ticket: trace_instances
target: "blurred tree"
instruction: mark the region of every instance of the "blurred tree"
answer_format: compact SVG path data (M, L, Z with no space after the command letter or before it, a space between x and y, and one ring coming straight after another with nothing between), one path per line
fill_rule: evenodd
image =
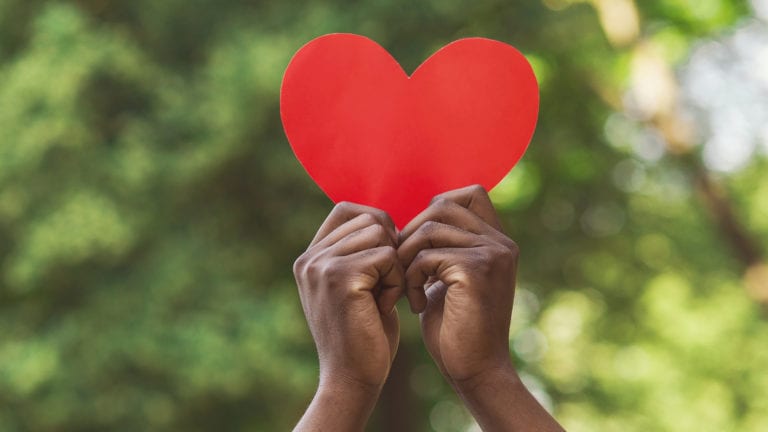
M481 35L512 43L528 55L540 81L542 98L539 128L527 156L491 194L510 232L524 251L511 337L512 352L528 384L570 431L762 431L768 423L768 350L766 346L764 246L768 237L768 177L764 151L736 170L712 173L701 155L706 135L686 118L677 71L702 39L716 37L751 17L745 1L635 0L449 1L274 2L218 1L0 0L0 431L179 430L288 430L315 390L316 358L292 282L291 265L332 206L292 158L277 115L280 79L292 53L312 37L335 31L362 33L380 42L410 71L441 45L462 36ZM402 354L369 430L457 431L471 429L471 420L439 376L420 343L415 319L404 310Z

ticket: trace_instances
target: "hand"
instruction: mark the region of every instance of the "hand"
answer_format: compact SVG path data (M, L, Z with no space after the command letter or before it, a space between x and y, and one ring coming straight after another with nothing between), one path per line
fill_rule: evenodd
M400 233L399 258L406 269L407 295L413 311L420 313L423 337L428 350L444 375L455 386L459 386L489 372L511 368L508 337L513 300L518 254L517 245L504 234L488 195L481 186L472 186L436 196L428 208L411 221Z
M294 270L305 315L318 350L321 387L347 383L369 389L377 394L387 377L397 349L399 338L399 325L395 303L403 292L404 276L395 248L397 239L395 227L388 215L380 210L349 203L340 203L335 207L321 227L306 252L296 260Z
M423 337L428 350L440 369L465 403L484 431L495 432L535 431L560 432L564 431L523 385L510 361L508 340L518 256L517 245L504 234L488 195L481 186L474 186L438 195L427 209L406 226L400 234L399 258L406 269L406 292L413 311L420 313Z

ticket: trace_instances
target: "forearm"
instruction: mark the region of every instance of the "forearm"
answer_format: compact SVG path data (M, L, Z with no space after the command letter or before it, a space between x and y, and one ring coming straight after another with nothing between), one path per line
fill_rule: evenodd
M452 383L454 387L484 432L563 432L564 430L556 421L538 402L525 387L512 366L508 368L494 370L470 380Z
M326 384L321 383L313 399L304 415L295 428L293 432L323 432L327 431L350 432L356 432L363 431L377 401L380 390L357 383L345 382L335 382Z

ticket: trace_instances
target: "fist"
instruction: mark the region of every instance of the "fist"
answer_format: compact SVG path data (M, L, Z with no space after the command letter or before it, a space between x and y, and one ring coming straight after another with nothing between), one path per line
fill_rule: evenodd
M508 336L513 299L518 255L517 245L503 233L495 211L485 190L479 186L473 186L436 196L430 206L406 226L400 234L398 256L406 271L407 294L412 310L420 314L423 337L428 350L442 372L452 384L459 384L490 370L510 367Z
M396 251L397 234L393 223L383 210L347 203L340 203L335 207L321 227L307 250L295 262L294 271L305 316L318 350L321 384L353 383L379 389L386 379L398 346L399 336L399 324L395 303L404 291L404 272Z

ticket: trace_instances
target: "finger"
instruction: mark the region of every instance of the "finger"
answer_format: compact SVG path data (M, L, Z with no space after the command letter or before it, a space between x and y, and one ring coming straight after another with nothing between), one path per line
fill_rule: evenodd
M503 231L500 221L486 190L480 185L473 185L467 187L450 191L437 195L433 198L432 202L436 202L442 199L452 201L476 214L488 224L498 230Z
M379 309L382 314L389 314L393 311L398 300L402 297L405 290L405 272L395 253L394 257L395 261L390 268L390 271L382 276L379 295L378 294L377 302Z
M388 214L382 210L367 206L346 202L340 202L333 209L321 226L310 244L310 248L323 239L343 224L362 214L369 214L375 218L377 222L390 230L393 234L393 238L396 242L396 234L395 226ZM337 240L344 236L340 235Z
M383 314L381 321L385 334L388 335L388 340L390 348L390 364L395 358L399 345L400 333L400 329L397 309L393 306L389 314Z
M427 305L425 311L432 308L438 308L442 309L442 305L444 304L448 286L441 281L437 280L430 284L428 279L426 285L425 293L427 300Z
M348 234L335 243L328 247L327 251L334 256L345 256L368 249L384 246L394 247L396 245L391 236L383 226L377 223L374 223L363 228L352 232ZM320 244L325 243L325 239ZM331 236L330 234L326 239Z
M380 248L375 264L373 263L379 272L379 282L378 280L379 292L377 302L379 309L383 314L387 314L391 313L397 301L402 295L405 285L405 272L398 259L396 250L390 247Z
M447 289L447 285L442 282L438 281L431 284L428 283L425 293L427 299L425 308L420 315L420 319L424 340L438 340L440 332ZM442 361L437 359L438 367L443 368Z
M432 221L455 226L476 234L486 235L503 245L507 247L513 247L514 242L497 229L493 227L475 213L451 200L441 198L434 202L426 209L419 214L401 230L398 236L401 243L413 234L416 230L420 226L428 221Z
M435 249L427 249L419 252L405 272L405 292L409 302L411 309L414 313L420 313L424 311L428 304L427 292L425 292L425 285L431 280L438 280L428 289L433 291L429 294L434 295L435 293L432 287L437 284L445 285L444 281L440 281L440 275L451 265L456 262L458 257L468 251L464 248L439 248Z
M382 288L381 292L378 297L377 302L379 309L381 313L386 315L392 313L396 305L398 300L402 297L405 290L402 285L398 287ZM401 269L403 267L398 267Z
M372 225L378 224L377 219L372 215L368 213L362 213L337 227L332 231L320 240L311 244L308 249L323 249L331 246L350 234Z
M378 286L379 291L378 306L382 313L390 313L394 307L397 300L402 294L405 284L404 270L399 261L396 249L391 246L381 246L354 253L343 258L350 264L361 267L366 274L371 277L372 283L361 288L372 291Z
M458 227L437 222L427 221L418 228L410 237L400 244L398 251L398 255L403 266L407 268L411 263L415 256L423 249L430 249L450 247L455 248L462 248L477 247L488 243L487 238L467 231Z

